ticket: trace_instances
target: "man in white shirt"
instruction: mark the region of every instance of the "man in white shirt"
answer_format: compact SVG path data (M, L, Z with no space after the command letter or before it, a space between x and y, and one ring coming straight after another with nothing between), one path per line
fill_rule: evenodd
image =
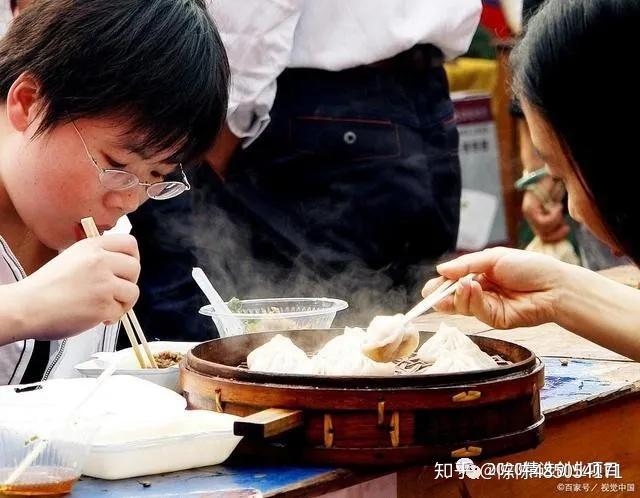
M232 73L232 87L226 129L206 158L213 171L202 168L196 173L195 222L200 260L224 297L327 293L350 300L356 306L371 308L382 301L401 312L414 281L423 282L427 266L455 245L459 218L460 174L457 153L457 134L442 61L465 52L475 31L481 10L481 0L211 0L209 4L228 51ZM189 288L188 275L173 274L158 282L158 271L170 271L151 234L139 233L143 262L141 307L146 305L144 295L167 299L160 307L147 303L155 322L146 327L157 330L172 322L171 313L183 320L196 312L180 310L180 281ZM188 266L171 248L172 264ZM148 219L133 223L135 228L154 225ZM402 299L394 302L390 290L399 288ZM372 303L354 303L360 295L371 299ZM158 226L167 241L167 224ZM150 258L158 263L157 270L150 270ZM185 244L185 230L181 228L180 244Z
M481 0L336 0L246 0L241 3L231 0L209 0L210 10L222 34L232 67L233 79L227 126L233 135L249 143L266 127L276 94L277 80L285 68L311 68L329 71L337 71L367 65L391 58L419 44L431 44L439 48L448 59L466 52L477 25L481 10ZM223 159L212 152L211 159L218 162ZM216 168L224 167L217 163Z

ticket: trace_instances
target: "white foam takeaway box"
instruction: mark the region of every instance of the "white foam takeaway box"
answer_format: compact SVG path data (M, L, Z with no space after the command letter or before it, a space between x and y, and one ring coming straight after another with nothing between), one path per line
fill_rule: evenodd
M121 375L108 378L76 415L96 421L99 428L90 445L89 454L83 468L83 474L104 479L120 479L176 471L222 463L229 457L242 438L233 434L233 423L239 417L210 411L186 410L186 400L174 391L136 377ZM77 405L95 385L97 379L77 378L73 379L57 379L30 385L0 387L0 426L10 424L46 406L49 417L64 420L71 408Z
M170 390L140 379L128 376L114 376L107 379L79 410L76 416L83 418L96 418L104 429L133 421L161 420L165 418L172 418L186 409L186 400L180 395ZM55 379L33 384L4 386L0 387L0 423L9 419L45 406L50 407L52 417L62 417L79 404L95 386L96 379L77 378L73 379Z
M93 477L110 480L136 477L220 464L229 457L242 438L233 434L233 422L239 418L232 415L201 410L183 412L172 419L158 424L131 425L107 432L102 431L92 444L89 456L83 470L83 474Z

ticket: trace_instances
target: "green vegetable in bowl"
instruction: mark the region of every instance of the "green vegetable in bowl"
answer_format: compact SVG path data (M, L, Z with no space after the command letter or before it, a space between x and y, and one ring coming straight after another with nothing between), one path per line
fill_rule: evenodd
M281 308L277 306L270 306L266 311L256 315L256 318L247 318L243 319L246 333L290 330L298 328L295 321L276 317L269 318L269 315L276 315L283 312ZM242 301L236 297L232 297L227 304L230 311L235 314L245 313L246 311L243 307Z
M24 442L24 445L27 446L39 440L40 439L38 435L34 435L32 436Z
M242 312L242 304L241 300L236 297L232 297L234 298L231 298L227 305L229 309L232 313L238 313Z
M252 320L245 320L245 329L246 333L253 333L262 331L260 329L259 320L255 319L250 319Z

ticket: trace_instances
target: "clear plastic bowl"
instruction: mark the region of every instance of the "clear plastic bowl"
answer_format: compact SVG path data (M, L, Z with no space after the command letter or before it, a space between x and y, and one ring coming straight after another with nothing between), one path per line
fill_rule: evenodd
M309 329L323 329L330 328L337 312L346 309L348 305L347 301L331 298L271 298L263 299L235 300L234 304L238 311L227 314L216 312L211 304L200 308L200 313L211 317L219 331L224 329L219 318L232 315L241 320L247 333Z
M81 474L83 466L89 453L90 442L99 426L93 421L87 420L75 421L61 426L60 415L52 417L56 410L53 406L39 408L39 414L25 417L21 421L4 413L5 419L0 427L0 496L19 496L23 495L60 496L69 492ZM15 469L31 454L37 448L36 457L14 481L8 482Z

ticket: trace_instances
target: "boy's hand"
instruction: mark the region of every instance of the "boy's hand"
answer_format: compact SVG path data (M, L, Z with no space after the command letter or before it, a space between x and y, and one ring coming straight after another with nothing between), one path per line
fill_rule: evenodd
M134 305L140 294L136 284L140 271L139 254L136 240L133 236L116 234L82 240L75 244L28 277L15 285L14 297L18 299L26 332L29 337L41 339L54 339L74 335L89 329L102 322L115 322Z

